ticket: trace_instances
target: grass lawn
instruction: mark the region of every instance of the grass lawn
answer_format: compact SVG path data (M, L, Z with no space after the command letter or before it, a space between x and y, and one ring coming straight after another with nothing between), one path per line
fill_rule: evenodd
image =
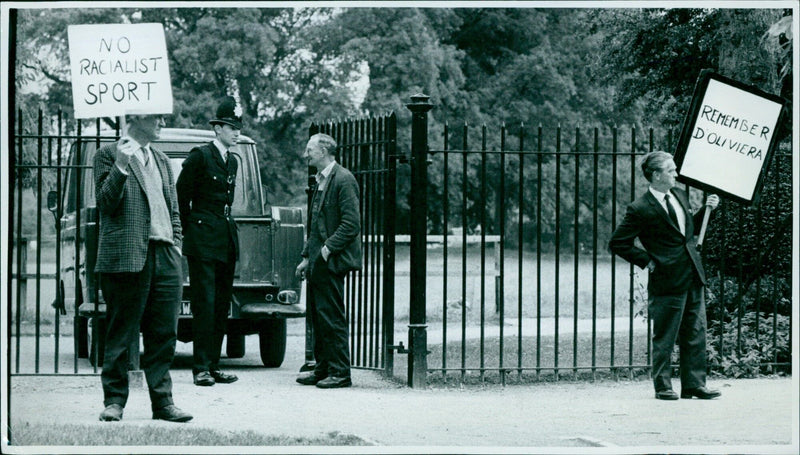
M202 428L195 428L177 424L168 428L145 426L124 425L124 431L120 431L121 424L89 425L61 424L50 424L46 425L26 423L22 425L14 425L11 437L11 446L193 446L359 446L372 445L356 436L332 432L321 437L312 438L294 437L278 435L265 435L251 431L233 432L223 432Z
M647 374L647 334L635 334L630 349L628 335L614 337L614 370L610 369L611 361L611 334L597 335L594 351L594 365L596 369L592 372L593 358L591 334L578 334L577 351L573 350L573 336L559 336L558 357L555 350L555 338L551 336L542 337L539 346L537 363L537 337L523 337L520 352L518 336L506 336L503 341L503 367L506 371L505 381L513 383L522 383L563 379L582 379L623 377L628 378ZM502 381L500 373L500 338L485 338L482 345L480 339L468 339L462 348L460 340L448 343L445 350L441 344L428 345L429 354L427 358L429 372L428 383L434 386L457 382L472 383L476 382L497 383ZM395 379L407 381L407 355L395 355L394 373ZM558 359L558 378L554 373ZM462 378L462 357L465 370ZM481 375L481 365L485 370ZM442 369L448 369L444 375ZM521 375L517 368L522 368ZM536 366L540 368L537 375Z
M575 256L570 252L562 252L556 261L554 254L543 254L539 259L534 251L524 251L521 261L517 250L506 250L503 264L502 297L496 292L499 273L499 255L490 250L486 252L482 268L480 249L474 246L467 248L467 262L462 261L461 249L449 248L447 256L447 276L444 275L444 257L442 249L428 248L426 268L427 273L426 294L428 320L442 320L444 308L448 308L448 318L459 317L461 305L465 302L467 319L479 318L482 306L484 314L494 314L502 301L506 318L523 317L554 317L557 313L561 318L577 314L580 319L611 317L613 306L616 317L628 314L631 300L640 301L646 298L647 275L635 268L634 289L631 295L631 271L628 263L619 259L612 261L608 254L600 254L595 262L591 254L580 254L577 258L577 275ZM408 318L410 291L408 252L398 247L396 258L395 296L395 316L402 320Z

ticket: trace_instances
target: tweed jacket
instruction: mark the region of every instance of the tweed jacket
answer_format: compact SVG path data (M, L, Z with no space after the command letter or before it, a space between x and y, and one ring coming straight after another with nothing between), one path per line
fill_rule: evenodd
M309 228L309 236L301 255L309 259L312 273L315 262L319 257L322 246L326 245L330 253L327 263L329 270L338 275L362 268L361 240L358 184L351 172L337 163L333 167L323 190L314 192L313 198L321 198L318 208L310 213Z
M233 203L236 177L238 169L238 163L232 152L226 164L212 141L211 142L202 146L193 148L183 163L176 185L181 221L184 231L184 243L183 254L189 257L227 262L232 252L234 258L238 258L239 243L238 238L238 228L230 211L225 212L225 206L231 207Z
M116 156L116 143L111 143L100 148L95 155L93 165L95 184L96 202L99 215L99 231L98 254L95 271L100 273L138 272L143 269L148 248L150 229L150 212L146 193L143 185L144 179L138 159L132 158L128 166L128 175L123 174L115 164ZM174 180L167 156L151 146L152 155L161 175L163 193L171 220L174 245L181 249L182 243L182 234Z
M692 217L686 193L681 190L674 188L669 191L684 211L686 237L682 234L652 193L648 191L630 204L622 222L613 233L609 245L610 251L643 269L652 259L656 266L649 276L648 291L650 296L679 294L686 291L696 279L705 284L705 275L700 256L696 248L696 236L699 232L705 206ZM644 249L635 246L634 241L638 237Z

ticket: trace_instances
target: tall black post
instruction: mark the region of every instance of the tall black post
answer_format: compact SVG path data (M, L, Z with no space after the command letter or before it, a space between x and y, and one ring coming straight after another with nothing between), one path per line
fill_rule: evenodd
M427 334L426 311L426 260L427 232L427 159L428 145L427 141L428 121L428 111L434 106L428 103L429 97L423 94L418 94L411 97L411 103L406 105L412 113L411 179L410 206L410 282L409 344L410 348L408 379L408 385L413 388L426 386L427 372Z
M15 140L16 142L15 130L16 122L20 122L19 130L22 130L22 118L16 118L17 111L16 100L16 62L17 24L18 10L12 7L9 11L9 25L8 31L9 35L8 66L8 122L9 127L7 145L9 164L9 173L7 193L8 215L7 223L8 235L6 273L8 286L6 299L9 303L6 308L7 321L12 321L12 285L13 256L15 237L11 234L13 231L15 210L19 211L21 217L21 207L15 207L14 200L16 179L20 178L17 170ZM6 406L3 410L8 418L11 419L11 405L12 397L9 384ZM10 336L8 341L6 362L4 366L6 372L10 372L12 364L11 359ZM13 427L9 425L8 430L9 445L14 443L14 436ZM20 145L20 159L22 154L22 149ZM19 349L16 354L19 356ZM21 339L18 335L17 340Z

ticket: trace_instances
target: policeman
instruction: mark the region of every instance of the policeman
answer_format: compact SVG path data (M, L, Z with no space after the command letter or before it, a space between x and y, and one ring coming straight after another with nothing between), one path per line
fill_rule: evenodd
M216 137L212 142L192 149L184 162L176 186L184 235L183 254L187 257L189 269L191 310L193 315L193 366L194 384L200 386L211 386L217 383L231 383L238 380L237 376L220 371L219 364L222 341L225 333L232 292L235 264L238 257L238 239L236 223L231 215L238 164L234 152L242 126L241 109L232 97L226 97L218 107L215 118L210 121Z

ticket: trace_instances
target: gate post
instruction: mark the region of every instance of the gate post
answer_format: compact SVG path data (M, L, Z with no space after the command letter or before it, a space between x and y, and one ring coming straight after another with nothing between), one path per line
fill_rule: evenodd
M408 386L413 387L426 387L427 371L427 334L426 311L426 258L427 236L427 147L428 111L434 106L428 102L429 97L423 94L418 94L411 97L411 103L406 106L412 113L410 214L412 214L410 221L410 288L409 341Z

